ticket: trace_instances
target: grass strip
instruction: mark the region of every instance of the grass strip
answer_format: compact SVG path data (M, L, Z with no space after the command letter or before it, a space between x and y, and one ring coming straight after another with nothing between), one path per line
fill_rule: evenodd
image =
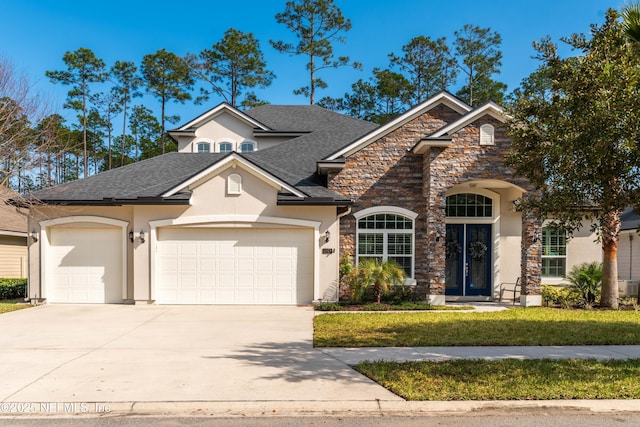
M572 359L568 360L535 359L527 360L505 359L496 361L474 360L460 360L441 362L363 362L356 366L357 370L394 393L408 400L424 401L429 400L445 401L462 400L547 400L570 399L640 399L640 359L599 361L591 359L583 360Z
M314 318L314 345L320 347L369 347L458 346L603 345L640 345L640 312L633 311L579 310L567 310L547 308L516 308L498 312L457 312L363 313L337 313L330 315L319 315Z
M22 299L17 299L15 300L0 300L0 314L9 312L19 310L30 307L32 305L26 304L17 304L24 302Z

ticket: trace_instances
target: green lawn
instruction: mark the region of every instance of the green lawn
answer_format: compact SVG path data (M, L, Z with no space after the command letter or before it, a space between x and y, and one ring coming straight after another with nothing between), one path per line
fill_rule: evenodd
M22 299L17 299L15 300L0 300L0 314L4 313L18 310L30 307L30 305L26 304L17 304L24 302Z
M640 359L599 361L591 360L518 360L508 359L496 361L470 360L461 360L442 362L363 362L356 367L357 370L407 400L541 400L570 399L640 399Z
M314 317L314 345L320 347L380 347L403 346L484 346L563 345L618 345L640 344L640 312L632 311L567 310L546 308L515 308L505 311L484 313L428 312L396 313L346 313L324 314Z

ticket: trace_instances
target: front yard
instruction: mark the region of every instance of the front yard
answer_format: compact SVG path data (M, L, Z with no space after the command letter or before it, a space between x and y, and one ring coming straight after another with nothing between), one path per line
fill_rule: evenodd
M506 311L484 313L428 312L394 313L343 313L318 315L314 320L314 343L316 347L493 346L625 345L640 345L640 311L565 310L546 308L514 308ZM407 362L366 361L355 367L358 371L407 400L531 400L576 399L640 399L640 359L599 361L595 360L506 359L502 360L467 360Z
M523 360L506 359L494 361L478 360L459 360L443 362L364 362L356 366L357 370L396 394L408 400L545 400L568 399L640 399L640 359L599 361L593 360L553 360L545 359Z
M314 318L314 345L318 347L398 347L443 346L507 346L600 345L640 345L640 311L570 310L543 308L516 308L505 311L484 313L434 312L388 313L340 313L319 315Z

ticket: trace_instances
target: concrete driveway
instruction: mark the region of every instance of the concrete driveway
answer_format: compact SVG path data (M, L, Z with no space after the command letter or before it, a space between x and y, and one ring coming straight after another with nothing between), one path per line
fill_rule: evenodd
M9 402L249 401L284 401L403 400L330 356L312 348L313 310L309 307L70 305L45 305L0 315L0 400Z

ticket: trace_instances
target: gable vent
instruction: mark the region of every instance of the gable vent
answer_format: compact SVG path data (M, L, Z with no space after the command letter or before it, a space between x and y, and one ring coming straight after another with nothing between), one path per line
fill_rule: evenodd
M489 124L485 124L480 127L480 145L494 145L494 127Z
M227 179L227 194L232 195L240 195L242 192L242 177L237 174L230 174Z

